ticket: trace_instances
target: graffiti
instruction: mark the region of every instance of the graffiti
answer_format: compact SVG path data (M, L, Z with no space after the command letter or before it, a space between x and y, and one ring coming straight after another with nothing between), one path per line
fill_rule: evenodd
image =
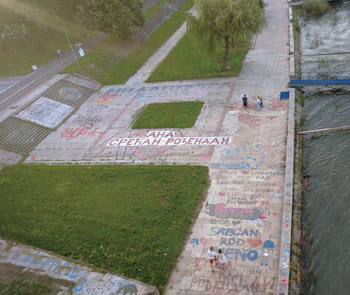
M252 247L257 247L262 244L262 240L254 238L249 238L251 239L247 239L247 243Z
M250 192L252 189L251 187L256 187L258 186L260 190L260 187L273 187L277 186L277 184L273 182L258 182L254 181L238 180L231 180L230 182L226 181L222 181L221 179L217 179L216 182L217 184L226 185L232 185L230 186L236 185L240 187L247 185L247 189L248 191L250 186ZM255 188L254 189L255 192ZM269 192L268 190L267 192Z
M96 102L94 102L95 105L106 104L107 104L111 103L114 99L115 98L119 95L117 94L112 94L106 93L108 94L104 94L99 97Z
M220 245L227 245L225 246L232 245L242 246L246 243L245 242L244 240L239 238L235 239L236 238L223 238L223 236L220 240Z
M214 88L223 88L225 87L230 88L233 83L225 82L223 83L209 83L193 84L175 85L153 86L149 87L131 88L121 87L123 88L110 88L107 92L108 95L115 94L133 94L138 93L138 97L148 98L157 97L164 97L168 96L170 90L174 94L179 95L183 95L187 96L191 95L193 96L197 94L202 96L209 92L209 89Z
M245 261L246 259L250 261L254 261L257 260L258 256L258 251L256 250L237 249L234 248L222 248L222 250L225 254L228 259L238 260L239 257L242 260L240 261Z
M174 137L176 136L176 132L172 131L150 131L146 134L146 138L153 137L151 138L155 138L162 137L160 138L166 137L164 138L170 137Z
M193 292L207 292L211 294L222 294L223 291L226 294L240 294L241 292L245 294L263 294L260 292L264 292L264 294L271 295L273 294L272 290L274 289L274 283L273 279L269 279L265 277L257 276L252 278L241 273L230 272L228 273L223 273L220 275L220 279L212 278L204 278L200 276L194 276L191 281L190 288L178 294L192 294L190 293L183 293L193 290ZM199 293L192 293L195 294L201 294Z
M202 293L200 291L190 290L179 289L176 294L177 295L202 295Z
M214 242L215 241L211 238L207 238L203 237L201 238L200 239L200 243L204 245L212 245Z
M68 115L74 111L73 107L50 99L42 96L22 111L15 116L15 117L32 122L36 123L36 124L50 128L54 128L61 124L61 123Z
M246 197L239 197L233 198L235 197L229 197L227 200L227 204L242 205L257 205L259 204L259 200L257 199L249 199Z
M280 116L286 113L286 110L282 111L283 110L277 111L268 111L262 112L251 110L247 110L247 114L249 114L255 116L269 116L275 118L273 117Z
M271 253L272 255L274 247L274 242L270 240L266 240L263 245L263 249L262 252L260 265L265 266L269 265L268 264L269 258Z
M210 224L216 224L229 226L230 225L237 225L241 223L241 221L237 221L233 220L232 221L228 219L211 219L210 222Z
M89 106L89 107L86 112L87 115L92 115L96 113L100 112L106 109L107 107L108 109L108 106L102 105L93 105Z
M75 123L95 123L103 121L101 120L103 119L96 117L98 116L89 116L77 115L79 116L72 121Z
M241 114L238 116L238 120L254 129L255 129L261 125L262 121L259 117L257 117L247 114Z
M276 100L272 100L268 102L268 109L275 111L279 111L286 110L287 106L288 105L284 102L283 102Z
M187 145L192 146L192 145L196 146L203 145L228 145L232 141L232 137L174 137L176 138L170 137L162 137L158 138L115 138L110 140L106 145L111 147L118 146L180 146Z
M61 138L65 138L68 140L79 137L99 137L104 135L107 131L101 132L103 131L99 131L100 128L96 127L94 129L94 125L91 123L89 123L80 128L72 128L66 127L64 131L64 132L61 133Z
M129 284L120 288L119 289L115 294L118 295L118 294L127 295L137 295L138 291L136 285L134 284ZM119 292L124 291L121 293Z
M191 243L197 245L199 244L199 239L197 238L193 238L192 240L191 238Z
M214 216L221 219L230 218L244 220L256 220L259 215L260 215L260 211L256 208L252 209L236 208L231 208L233 207L226 208L226 204L222 203L218 203L220 204L212 204L208 205L207 210L204 212L210 216Z
M79 292L83 290L84 286L88 281L85 277L89 274L85 269L83 271L78 264L73 263L69 264L68 262L63 260L59 258L52 258L44 255L28 254L22 259L21 263L28 264L28 266L33 265L47 271L63 275L67 277L67 278L76 282L74 289L73 287L73 292Z
M261 276L262 272L261 270L257 269L246 269L246 274L253 274Z
M237 228L221 228L213 227L209 230L211 231L210 236L220 236L218 235L227 236L240 236L253 237L251 236L259 237L259 230L257 229L252 229L248 230L248 229Z
M262 149L263 149L262 145L257 145L253 148L239 147L232 149L226 149L222 155L221 161L224 163L221 165L228 166L225 168L241 169L260 168L266 161L266 156L251 156L257 154L261 154ZM240 176L242 177L238 179L244 179L244 176ZM249 175L246 177L249 178Z

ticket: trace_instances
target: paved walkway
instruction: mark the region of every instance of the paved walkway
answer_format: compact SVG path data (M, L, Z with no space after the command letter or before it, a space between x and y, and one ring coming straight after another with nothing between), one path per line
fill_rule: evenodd
M175 295L278 294L278 272L280 253L280 242L282 226L282 203L284 187L285 146L287 115L287 104L279 101L279 92L286 89L289 75L288 50L288 11L287 0L268 0L266 18L268 25L262 34L258 36L255 46L248 54L241 73L232 90L232 94L226 103L230 106L219 135L233 135L233 143L232 147L215 147L214 153L209 164L211 183L207 199L195 224L191 235L171 277L166 294ZM217 265L211 273L207 254L210 246L223 249L228 259L226 272ZM239 99L245 92L249 99L249 112L242 111ZM255 95L263 96L263 109L259 112L255 111Z
M135 75L130 78L126 83L127 86L144 83L148 79L151 74L161 62L166 57L181 38L185 35L186 31L186 23L184 23L169 39L163 46L159 48L155 54L150 58L148 60L138 71Z

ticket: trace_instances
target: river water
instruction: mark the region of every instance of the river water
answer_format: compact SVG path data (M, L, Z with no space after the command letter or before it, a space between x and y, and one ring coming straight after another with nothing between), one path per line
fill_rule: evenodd
M307 189L305 193L305 225L307 245L306 254L307 258L309 287L308 294L323 295L350 295L350 131L337 131L315 136L306 135L305 158L305 174L309 176ZM308 54L338 52L350 52L350 1L340 2L332 5L328 13L321 17L300 19L301 29L301 40L302 54ZM350 126L350 88L340 88L336 89L328 88L316 89L309 87L305 89L303 113L305 120L304 130L343 126ZM350 54L344 55L332 55L302 58L302 72L350 72Z

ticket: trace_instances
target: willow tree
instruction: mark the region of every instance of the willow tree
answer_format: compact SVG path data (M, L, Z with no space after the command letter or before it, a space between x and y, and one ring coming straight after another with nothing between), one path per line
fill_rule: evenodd
M215 53L218 42L224 42L225 54L224 52L222 70L226 70L228 57L230 48L235 45L235 41L243 35L256 34L261 31L265 24L265 20L264 16L265 10L265 5L263 0L195 0L195 7L197 12L197 16L189 15L187 21L187 30L194 33L207 52L211 55Z

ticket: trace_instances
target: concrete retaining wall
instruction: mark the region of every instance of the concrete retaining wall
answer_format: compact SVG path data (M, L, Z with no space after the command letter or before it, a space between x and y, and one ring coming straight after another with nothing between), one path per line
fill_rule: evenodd
M290 263L291 239L293 204L293 194L294 172L294 150L295 128L295 91L294 87L289 89L290 94L289 99L288 122L287 132L286 157L285 177L284 194L282 220L282 225L281 242L279 268L277 295L285 295L289 294L289 285ZM289 68L290 76L293 76L295 72L294 43L293 24L293 12L291 7L289 7L289 43L290 47L289 51L290 55L290 63Z

